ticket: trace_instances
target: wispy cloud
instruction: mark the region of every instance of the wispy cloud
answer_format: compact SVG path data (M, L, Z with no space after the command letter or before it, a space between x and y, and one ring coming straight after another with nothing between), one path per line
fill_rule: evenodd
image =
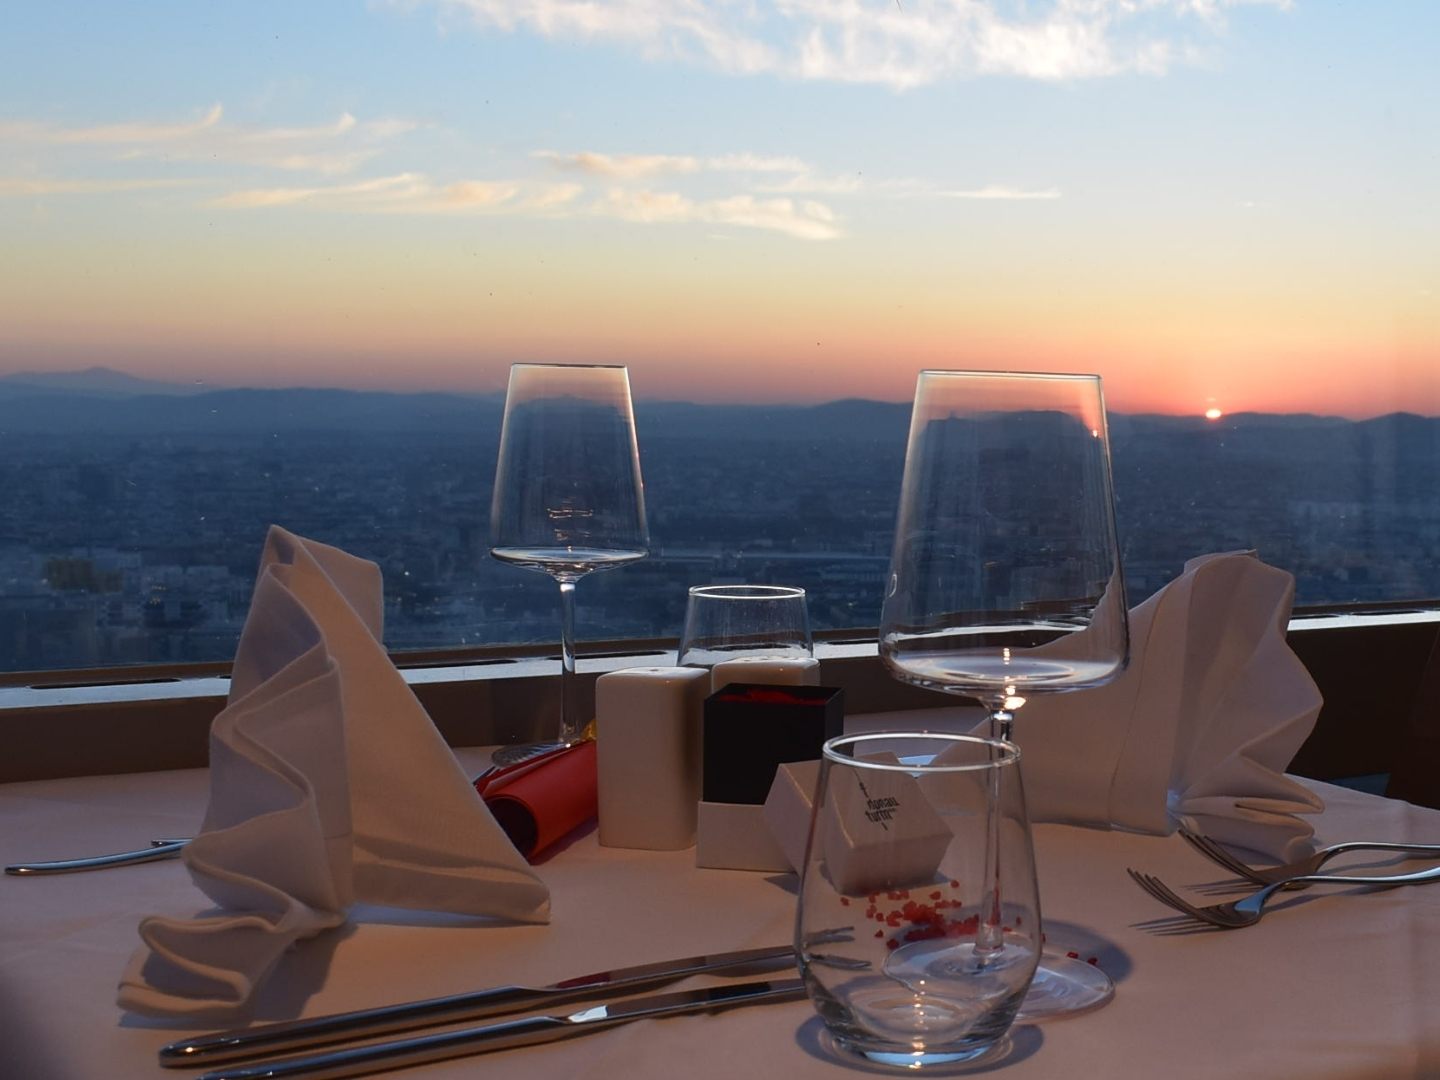
M180 179L102 179L89 180L56 178L0 178L0 197L15 197L78 194L99 194L182 187L190 185L191 181Z
M616 182L597 205L607 214L633 222L702 222L770 229L803 239L832 239L842 234L828 205L801 196L847 196L864 192L875 197L1015 201L1042 201L1062 198L1058 187L1031 188L998 184L950 190L920 179L865 179L858 173L826 176L800 157L739 152L706 157L667 154L621 155L590 151L564 153L547 149L533 155L562 169ZM740 177L745 189L742 194L701 199L685 192L636 189L632 183L665 174L680 175L699 180L709 176L712 188L717 179Z
M58 146L111 149L123 161L163 156L169 160L217 161L334 175L352 172L376 154L379 144L416 129L416 122L391 118L362 122L347 111L331 122L314 126L267 127L227 122L221 104L216 104L190 121L133 121L109 124L69 126L46 122L0 120L0 141Z
M801 173L809 171L809 166L801 159L791 156L767 156L744 152L716 156L709 158L707 164L710 169L725 172L764 173L784 172Z
M212 201L213 206L235 209L263 209L304 205L315 209L360 213L455 214L497 212L544 214L564 208L580 197L584 188L575 184L538 184L516 181L472 180L438 185L420 173L403 173L354 183L245 189L229 193Z
M726 225L774 231L802 240L830 240L842 235L830 208L818 202L784 198L758 199L748 194L716 199L694 200L675 192L636 191L616 188L591 210L627 221L649 223Z
M100 145L168 143L192 138L218 126L223 118L222 105L215 104L199 119L189 122L132 122L72 127L27 121L0 122L0 140L59 144L87 144Z
M337 207L375 207L410 199L418 192L429 189L424 178L416 174L406 173L348 184L255 188L228 193L213 200L215 206L235 208L259 208L292 206L304 203L319 203Z
M738 175L749 178L747 186L755 192L769 194L845 194L859 191L862 185L858 176L826 177L818 174L802 159L792 156L770 156L741 152L701 158L687 155L641 154L618 155L589 151L566 153L550 150L536 151L534 157L548 161L563 170L622 181L642 180L660 175L711 174ZM791 174L781 179L770 178L785 173Z
M1197 54L1192 30L1212 39L1226 28L1226 11L1248 5L1288 10L1292 0L1067 0L1014 4L993 0L907 0L902 6L882 0L772 0L742 4L722 0L433 0L442 10L463 15L482 28L508 32L524 31L555 39L613 41L631 44L651 58L704 64L733 74L775 74L800 79L883 84L902 90L950 78L997 74L1047 80L1098 78L1127 72L1161 73Z
M1025 189L1002 185L987 185L980 188L942 191L937 193L945 198L983 200L1054 200L1061 198L1061 192L1057 188Z
M711 157L707 162L707 168L716 172L745 174L751 177L750 185L755 191L773 194L852 194L862 189L863 183L858 175L826 176L819 173L808 163L794 156L765 156L748 153L736 153ZM788 174L782 179L772 179L780 174Z
M854 190L854 181L822 178L798 157L744 152L706 157L678 154L540 150L531 156L574 178L558 181L534 177L438 180L421 171L401 171L359 179L344 179L377 152L375 144L406 134L418 125L397 118L363 122L347 111L332 121L316 125L259 127L229 123L220 104L179 123L140 121L79 127L32 121L0 121L0 140L40 145L99 148L107 163L164 157L168 161L216 161L310 174L308 182L234 186L205 203L214 208L255 211L288 208L363 214L521 215L535 217L598 216L639 223L694 223L758 229L807 240L831 239L841 234L835 213L826 205L804 196ZM122 192L200 182L193 178L175 180L64 178L0 178L0 197ZM706 197L687 191L656 191L640 186L660 178L691 183L708 176Z
M817 201L782 198L760 198L747 194L699 200L678 192L615 186L586 201L584 185L502 180L469 180L440 185L419 173L403 173L354 183L243 189L213 199L212 206L245 211L304 206L314 210L377 214L505 214L535 216L599 216L642 224L691 224L726 225L770 231L805 240L827 240L841 235L834 211Z
M821 194L840 195L856 193L862 190L865 185L859 176L821 176L808 171L803 171L785 179L773 181L765 180L755 182L753 186L757 191L775 194Z
M666 155L615 155L593 152L562 153L548 150L535 151L534 157L550 161L562 169L597 176L633 179L668 173L693 173L700 169L700 162L693 157Z

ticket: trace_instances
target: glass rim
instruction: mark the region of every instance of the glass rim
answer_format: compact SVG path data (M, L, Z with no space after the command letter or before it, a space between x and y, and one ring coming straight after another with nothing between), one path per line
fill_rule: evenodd
M806 595L805 590L799 587L760 585L705 585L689 587L688 594L691 598L698 596L713 599L742 601L749 600L792 599L803 599Z
M522 368L567 369L593 369L616 370L628 370L628 365L590 363L531 362L512 362L511 369Z
M884 772L925 773L940 774L974 772L1019 766L1022 751L1016 743L990 737L943 732L901 730L841 735L826 741L822 748L822 757L827 761L846 766ZM998 751L999 756L990 761L919 765L899 763L895 764L845 757L836 752L836 748L843 745L856 745L868 742L891 741L899 739L927 740L952 744L968 744L974 746L987 746Z
M1013 371L1007 370L948 369L922 369L919 373L919 377L933 376L942 377L974 377L1088 381L1101 382L1103 378L1097 373Z

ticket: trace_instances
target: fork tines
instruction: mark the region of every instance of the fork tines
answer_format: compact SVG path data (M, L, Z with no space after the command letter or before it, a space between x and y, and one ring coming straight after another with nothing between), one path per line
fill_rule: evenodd
M1156 877L1127 867L1127 873L1138 886L1155 899L1186 916L1204 925L1227 929L1236 928L1239 924L1218 921L1213 911L1208 910L1204 911L1187 902Z
M1242 878L1262 884L1269 882L1258 879L1252 868L1236 858L1220 845L1206 836L1193 832L1182 826L1179 831L1182 838L1198 851L1214 862L1230 870Z

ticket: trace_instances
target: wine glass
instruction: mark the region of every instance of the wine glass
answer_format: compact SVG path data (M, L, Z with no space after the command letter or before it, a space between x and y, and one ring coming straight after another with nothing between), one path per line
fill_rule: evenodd
M1096 376L926 370L918 376L892 560L880 627L880 656L892 675L909 683L977 699L988 709L992 736L1011 741L1015 713L1029 696L1099 686L1120 672L1128 660L1128 625L1114 515L1108 437L1100 379ZM1113 995L1113 985L1098 967L1046 953L1020 1015L1028 1019L1093 1007Z
M618 567L647 556L649 543L628 371L622 366L515 364L510 371L491 510L491 553L497 560L551 575L559 583L561 606L561 703L557 741L501 748L493 757L497 764L512 763L579 740L583 728L573 702L575 665L574 600L576 581L589 572Z

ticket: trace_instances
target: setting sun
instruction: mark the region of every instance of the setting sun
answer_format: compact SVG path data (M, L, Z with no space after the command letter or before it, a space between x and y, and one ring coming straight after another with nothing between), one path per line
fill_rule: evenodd
M1206 409L1204 416L1207 420L1213 421L1219 419L1224 415L1222 410L1217 407L1211 407Z

